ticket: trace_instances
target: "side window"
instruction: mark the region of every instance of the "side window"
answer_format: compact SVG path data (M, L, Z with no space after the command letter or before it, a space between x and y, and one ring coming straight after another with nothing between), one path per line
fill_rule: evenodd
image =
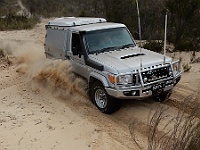
M80 53L82 50L81 49L81 45L80 41L79 34L75 33L72 33L72 51L76 51Z

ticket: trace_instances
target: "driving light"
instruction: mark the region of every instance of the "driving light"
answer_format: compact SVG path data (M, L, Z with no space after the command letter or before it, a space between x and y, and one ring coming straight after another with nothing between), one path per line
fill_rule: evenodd
M136 91L132 91L131 93L133 97L134 96L136 95Z
M173 74L173 72L171 70L169 73L169 76L172 76Z
M148 80L147 76L146 78L145 76L143 80L144 82L145 84Z

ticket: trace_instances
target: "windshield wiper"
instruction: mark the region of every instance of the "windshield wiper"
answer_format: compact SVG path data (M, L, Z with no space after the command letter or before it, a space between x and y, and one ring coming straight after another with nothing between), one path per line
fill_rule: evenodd
M120 48L124 49L122 48L128 48L132 46L136 46L133 44L125 44L127 45L124 45Z
M109 51L117 48L115 47L105 47L107 48L103 48L99 51L102 52L104 52Z

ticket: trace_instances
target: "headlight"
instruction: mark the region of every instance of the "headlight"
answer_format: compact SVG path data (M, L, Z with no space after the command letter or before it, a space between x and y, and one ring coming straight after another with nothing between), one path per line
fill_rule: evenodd
M115 83L116 82L118 84L126 84L134 82L133 81L133 79L131 74L121 75L116 77L115 75L111 74L109 74L108 77L111 83Z
M172 64L174 76L175 75L179 72L179 66L178 62L173 64Z
M132 83L132 75L128 74L126 75L122 75L118 76L117 81L117 82L121 84L125 84Z
M173 71L176 72L178 71L178 64L173 64Z

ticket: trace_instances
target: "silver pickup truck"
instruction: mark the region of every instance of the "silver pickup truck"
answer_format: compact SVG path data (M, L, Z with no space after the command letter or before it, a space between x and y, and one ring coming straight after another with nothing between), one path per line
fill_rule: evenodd
M45 49L45 53L47 58L61 59L70 61L74 72L87 80L90 97L92 101L101 112L109 114L119 109L119 99L144 99L151 96L155 98L158 101L164 101L169 97L173 88L179 81L181 77L180 64L179 60L173 62L172 58L138 47L128 29L124 24L116 23L111 23L102 18L97 18L66 17L62 18L57 18L48 22L46 26Z

